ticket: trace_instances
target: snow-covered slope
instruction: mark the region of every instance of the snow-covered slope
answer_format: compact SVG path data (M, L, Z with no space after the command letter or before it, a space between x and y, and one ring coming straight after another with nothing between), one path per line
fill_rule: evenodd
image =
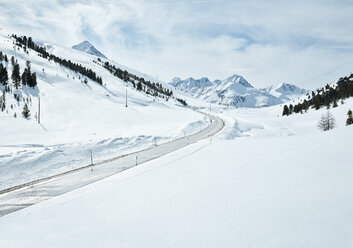
M36 43L45 46L48 52L82 65L96 72L103 79L103 86L87 78L87 85L82 75L41 57L35 51L28 49L28 53L14 45L7 32L0 30L0 51L7 55L9 62L1 62L8 70L10 92L5 92L6 108L0 115L0 188L2 188L81 166L90 164L90 151L92 150L95 162L153 145L157 136L159 143L192 131L189 127L192 123L200 121L205 124L204 116L185 108L181 108L179 103L172 99L168 101L158 97L153 97L137 91L133 87L114 76L99 64L93 62L97 57L50 42L35 40ZM35 89L25 86L16 91L11 80L12 66L10 60L13 55L18 62L21 74L26 66L26 60L31 61L31 71L36 73L38 85ZM21 113L26 102L29 106L31 117L27 119L23 118ZM41 108L41 124L38 124L35 118L38 112L38 99L39 95ZM128 97L128 108L124 107L126 92ZM14 99L14 94L20 95L19 101ZM107 60L111 64L122 67L113 61ZM151 78L143 73L138 73L142 77ZM0 85L0 92L6 89Z
M0 218L0 246L16 248L29 247L88 247L180 247L187 248L242 247L265 248L299 247L342 248L350 247L353 242L353 223L351 219L353 215L353 155L351 151L353 136L353 126L345 126L346 113L353 105L353 99L347 99L346 103L331 110L337 121L337 128L323 133L315 127L320 116L327 111L323 108L318 111L310 109L308 113L282 117L280 106L254 109L218 108L213 109L226 120L227 128L211 142L205 140L163 157L88 186Z
M106 59L107 57L93 46L90 42L86 40L76 45L72 46L73 49L77 50L93 55L104 58Z
M287 102L291 100L299 98L308 93L308 90L300 88L296 86L291 84L281 83L282 84L273 85L264 89L263 90L276 97L280 98L282 101L283 102Z
M212 82L207 78L196 79L190 78L183 80L176 77L169 83L176 89L184 92L193 97L198 98L213 103L241 107L262 107L275 105L300 97L308 91L289 84L282 84L262 89L256 89L241 76L236 74L224 80L216 80Z

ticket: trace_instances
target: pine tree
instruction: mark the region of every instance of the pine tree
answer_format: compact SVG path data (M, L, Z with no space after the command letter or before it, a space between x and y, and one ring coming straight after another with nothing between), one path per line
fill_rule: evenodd
M3 94L0 98L0 105L1 111L4 111L6 107L6 104L5 91L3 91Z
M291 103L289 106L289 114L292 114L293 112L293 105Z
M4 85L5 87L8 83L8 75L6 67L4 67L1 63L0 66L0 84Z
M20 72L20 68L18 64L15 64L13 68L12 74L11 77L14 85L16 89L18 89L20 85L21 79Z
M142 83L139 81L137 84L137 90L140 91L142 90Z
M347 120L346 121L346 125L349 126L347 125L352 125L353 123L352 110L349 110L347 114L348 116Z
M11 58L11 63L14 68L15 63L16 64L15 58L13 55Z
M23 112L22 113L23 117L27 119L27 117L28 119L30 115L30 111L27 104L25 104L23 108Z
M34 88L37 84L36 73L31 73L31 62L29 61L27 61L26 64L27 67L25 69L21 77L22 83L22 85L27 85Z
M283 110L282 116L287 115L288 117L289 113L289 109L287 105L284 105Z
M28 85L29 86L33 88L37 85L37 80L36 73L32 73L29 78Z

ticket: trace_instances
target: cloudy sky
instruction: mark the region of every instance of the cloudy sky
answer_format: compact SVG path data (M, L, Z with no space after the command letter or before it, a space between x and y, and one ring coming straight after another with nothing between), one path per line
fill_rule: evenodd
M309 89L314 89L353 72L353 0L299 0L295 1L255 0L235 0L231 1L217 0L105 0L98 1L90 0L24 0L10 1L0 0L0 28L69 46L69 47L84 40L88 40L109 57L122 64L168 81L176 75L182 78L207 76L211 79L223 79L234 74L242 75L257 88L282 82L293 83Z

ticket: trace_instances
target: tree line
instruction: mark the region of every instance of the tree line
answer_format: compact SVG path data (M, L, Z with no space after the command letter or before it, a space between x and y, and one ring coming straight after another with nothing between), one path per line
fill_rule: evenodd
M33 41L31 37L22 36L18 36L14 34L11 36L15 41L17 46L24 49L24 51L28 53L28 49L31 49L37 52L39 56L40 56L51 61L51 60L59 64L64 67L81 74L103 86L103 80L92 70L70 60L63 59L48 52L45 47L37 45ZM162 84L149 81L147 81L143 78L135 75L125 70L122 70L114 65L109 64L109 62L103 63L101 59L98 57L98 61L102 63L102 66L106 69L112 74L122 80L126 82L130 82L138 91L142 91L150 95L154 96L167 97L167 99L173 95L173 91L163 87ZM184 105L187 105L186 101L182 99L175 99Z
M20 71L20 67L17 61L13 55L11 58L12 69L11 78L14 86L17 90L21 85L27 85L32 88L36 87L37 83L37 79L36 74L35 72L31 73L31 62L29 61L26 62L26 67L23 72L21 76ZM7 68L8 60L8 56L1 51L0 52L0 84L4 86L5 86L5 91L9 91L9 87L7 87L9 82L9 77ZM6 65L4 66L2 62L4 61Z
M324 87L320 89L316 90L316 92L312 91L311 94L307 94L308 98L299 103L294 105L290 104L288 106L284 104L282 115L289 115L293 113L301 113L308 110L309 108L313 108L317 110L324 106L328 108L332 105L332 107L338 107L337 103L340 99L342 101L347 98L353 96L353 73L347 77L343 77L338 80L335 87L328 85L328 84Z
M163 87L162 84L148 81L145 81L145 79L141 77L139 77L125 70L122 70L114 65L111 64L107 61L103 63L103 67L107 70L113 75L126 82L130 82L133 86L135 88L139 91L143 91L147 94L149 94L153 96L158 96L158 94L162 94L168 97L172 97L173 93L172 91ZM102 62L100 58L98 58L98 62Z
M26 51L28 48L33 50L37 52L40 56L51 61L51 60L59 64L64 67L81 74L98 83L103 86L103 82L101 77L97 76L97 74L92 70L81 65L82 64L74 63L70 60L63 59L47 52L45 47L39 46L33 42L32 38L30 37L27 38L26 36L20 37L14 34L11 37L15 39L16 43L16 45L22 48Z

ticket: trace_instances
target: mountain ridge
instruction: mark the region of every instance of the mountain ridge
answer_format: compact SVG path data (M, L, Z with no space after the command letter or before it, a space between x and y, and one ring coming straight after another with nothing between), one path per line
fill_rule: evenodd
M223 80L218 80L210 81L206 76L199 79L195 79L191 77L184 80L175 76L169 84L179 90L184 92L193 97L213 103L228 105L239 107L247 107L254 108L271 106L283 103L300 97L308 92L307 90L298 87L292 84L282 83L263 88L255 88L242 76L235 74Z
M92 45L89 41L86 40L82 42L71 47L73 48L73 49L87 53L93 55L107 59L107 57L101 52Z

